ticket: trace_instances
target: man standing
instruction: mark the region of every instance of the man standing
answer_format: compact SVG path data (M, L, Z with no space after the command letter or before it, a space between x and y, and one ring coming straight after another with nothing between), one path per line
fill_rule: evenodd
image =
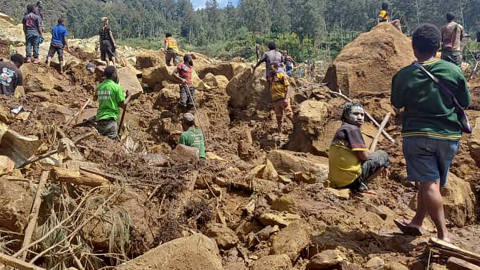
M286 74L291 77L293 76L293 70L294 64L295 62L293 58L289 55L287 50L284 50L283 54L283 58L286 70Z
M27 5L27 15L24 16L22 22L23 26L23 30L25 34L26 38L26 55L27 57L25 62L31 62L32 50L33 46L33 51L34 63L40 63L39 56L39 46L40 38L43 34L42 29L42 22L40 17L34 13L34 5Z
M178 46L177 41L173 38L171 33L166 33L166 37L164 41L165 42L166 60L166 64L167 66L171 66L171 61L173 58L173 62L176 67L179 63L178 54L179 50Z
M52 28L52 38L48 55L47 60L47 66L50 66L51 61L56 52L57 53L60 66L60 73L63 74L63 48L66 48L68 51L68 44L67 40L68 32L64 26L64 19L60 18L58 21L58 25Z
M462 132L461 125L452 98L422 70L413 65L404 68L395 75L392 81L392 92L391 99L392 105L398 109L404 108L402 129L403 143L403 149L407 166L407 180L416 182L418 189L418 198L416 214L411 221L407 220L395 223L406 234L421 236L420 228L426 215L430 215L436 226L439 239L449 242L450 237L447 231L443 206L443 199L439 189L446 185L450 165L457 152ZM415 56L428 72L450 87L460 106L467 107L470 103L470 96L466 80L460 68L449 62L435 59L442 38L440 30L432 24L422 24L414 32L412 36L412 44Z
M464 30L463 26L455 22L454 23L455 15L450 12L446 14L447 24L441 28L442 46L442 53L441 58L458 66L461 67L462 59L461 44L464 34Z
M97 92L95 97L99 102L99 107L97 111L97 129L101 135L107 136L111 139L116 139L118 134L118 124L117 122L120 115L120 107L124 108L131 98L128 90L125 97L122 87L118 84L119 80L115 66L107 66L104 71L105 79L97 88Z
M270 72L272 75L271 92L271 96L273 103L276 116L278 129L278 133L281 134L282 133L282 129L284 114L292 121L293 114L290 103L290 90L289 83L285 74L279 71L279 64L273 63L270 67Z
M15 54L10 57L11 62L3 62L5 61L0 62L0 94L7 95L14 95L16 87L23 85L22 73L19 69L24 62L24 58L19 54Z
M195 119L193 114L189 113L185 113L183 119L182 123L182 127L184 131L181 135L179 140L179 144L197 148L199 151L199 157L203 160L207 159L206 158L204 140L204 136L201 130L195 128Z
M192 80L193 64L193 60L190 54L186 54L183 59L184 63L178 65L176 69L173 74L177 79L181 81L180 90L180 98L179 105L181 108L185 108L190 109L194 107L194 91L195 91Z
M261 63L265 62L266 64L266 77L268 84L268 88L270 88L273 75L272 75L270 69L271 65L275 63L278 64L279 69L278 71L283 73L284 71L282 65L284 61L283 56L277 49L275 42L271 42L267 45L270 51L266 52L253 68L255 70Z
M384 150L379 150L372 153L368 149L364 140L360 129L364 123L365 112L363 107L360 103L354 102L350 102L344 106L341 119L343 123L336 133L331 143L329 150L329 171L328 178L332 185L337 188L349 188L354 192L375 193L366 185L371 181L389 166L389 156Z
M38 1L34 7L34 13L38 16L43 20L43 5L41 1Z

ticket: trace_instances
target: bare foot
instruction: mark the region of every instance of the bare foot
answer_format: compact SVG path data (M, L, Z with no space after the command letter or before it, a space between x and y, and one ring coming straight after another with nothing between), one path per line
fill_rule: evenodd
M446 235L442 236L439 234L438 235L438 239L442 240L448 243L452 243L452 241L450 237L449 233L446 233Z

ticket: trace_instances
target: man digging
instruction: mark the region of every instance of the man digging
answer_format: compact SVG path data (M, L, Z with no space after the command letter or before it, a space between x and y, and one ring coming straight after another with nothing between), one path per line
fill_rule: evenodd
M174 77L181 81L180 90L180 97L179 106L183 109L190 109L194 108L194 93L195 89L194 88L192 79L193 65L193 60L190 54L186 54L183 59L184 63L179 64L173 74Z
M181 135L179 140L179 144L197 148L199 151L199 156L202 160L206 160L205 146L205 142L203 132L195 127L195 118L193 114L189 113L185 113L183 117L182 126L184 131Z
M372 180L387 169L389 165L389 156L384 150L379 150L372 153L367 148L360 129L364 123L364 118L365 114L363 106L359 103L355 102L349 102L344 106L342 116L342 125L337 131L332 141L329 151L329 171L328 178L332 185L337 188L347 188L355 192L375 194L367 185Z

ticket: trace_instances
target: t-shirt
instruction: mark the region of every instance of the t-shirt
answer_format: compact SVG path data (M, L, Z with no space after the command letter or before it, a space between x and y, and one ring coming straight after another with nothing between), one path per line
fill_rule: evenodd
M404 137L425 137L437 139L452 140L459 140L461 137L461 126L451 97L423 72L412 65L402 68L393 78L391 101L393 106L397 108L404 108L402 131ZM451 85L452 92L461 106L466 108L470 103L470 95L467 83L462 71L458 66L443 60L434 59L430 61L422 63L425 69L444 82Z
M29 13L23 17L22 24L27 27L26 28L30 30L35 29L38 31L38 29L41 29L41 26L42 22L40 16L39 16L34 13Z
M176 51L177 53L179 50L178 45L176 40L172 37L167 37L169 38L165 38L165 40L164 40L168 47L166 48L171 49L172 49Z
M13 63L9 62L2 62L4 61L0 62L0 94L9 95L14 95L15 90L17 86L19 86L23 84L22 74L21 72Z
M266 78L271 77L270 68L270 66L274 63L280 64L279 65L279 67L278 72L282 72L284 71L282 65L281 65L284 61L282 53L276 50L270 50L264 54L260 62L265 62L266 64Z
M381 12L380 12L378 17L379 17L381 22L387 22L389 19L388 12L385 10L381 10Z
M355 152L362 152L368 150L365 143L359 127L344 122L341 127L337 131L333 139L329 149L329 169L328 180L336 187L343 187L350 184L361 175L362 171L361 160L356 156Z
M99 107L97 111L97 120L102 120L111 119L118 120L120 113L119 103L125 101L125 95L121 86L110 79L108 79L103 82L97 87L97 94L99 103Z
M271 96L273 101L279 100L281 99L285 99L286 96L289 83L284 73L278 73L273 75L272 79L271 90Z
M64 38L67 36L68 36L68 32L64 26L60 24L58 24L58 25L52 28L52 43L60 43L64 45L65 46Z
M461 49L461 38L463 37L464 29L461 25L457 23L452 21L446 25L441 28L442 39L443 45L443 49L446 49L460 51Z
M105 27L101 27L99 31L99 35L102 41L106 40L111 41L111 37L110 35L111 29L108 25L104 28Z
M206 157L205 152L204 137L202 131L197 129L191 129L186 131L181 134L179 142L180 144L188 146L197 148L199 151L199 157L203 159L207 158Z
M33 11L36 15L41 17L43 20L43 14L42 7L36 6L34 7L34 11Z
M177 66L177 68L180 77L187 80L187 83L189 87L193 87L192 77L192 73L193 69L188 65L184 63L182 63Z

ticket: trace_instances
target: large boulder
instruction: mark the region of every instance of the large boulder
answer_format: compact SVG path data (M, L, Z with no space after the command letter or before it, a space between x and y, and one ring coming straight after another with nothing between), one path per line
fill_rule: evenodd
M242 63L228 62L218 62L216 63L203 66L202 66L198 69L198 73L199 77L203 79L206 75L210 73L216 76L221 75L225 76L228 80L230 80L237 74L245 70L246 68L246 64Z
M140 54L136 56L136 67L142 69L165 65L165 56L164 52L161 51L145 50L140 53Z
M176 66L164 66L160 65L152 68L145 69L142 74L142 82L148 85L150 88L155 89L156 84L162 87L170 83L174 83L179 84L180 82L173 74L176 69ZM200 79L195 71L193 71L192 76L192 81L195 88L199 90L206 90L210 88Z
M140 269L145 270L161 270L165 269L172 270L223 270L222 264L219 255L219 251L214 241L201 234L195 234L191 236L174 240L161 245L156 248L149 251L143 255L121 265L116 269L121 270L136 270Z
M265 67L254 70L249 68L232 78L226 87L227 93L230 97L230 104L233 108L244 109L251 107L261 108L262 107L266 108L271 99L269 90L267 88L267 82L265 76Z
M14 182L4 179L0 179L0 227L14 232L23 233L29 219L30 210L33 202L33 198L25 188Z
M131 66L127 66L127 67L118 68L117 71L119 79L119 83L122 87L125 92L128 91L133 96L137 96L143 93L143 89L136 75L137 70Z
M475 161L477 166L480 167L480 117L475 119L475 122L473 130L468 140L468 145L470 154Z
M350 43L342 50L328 70L324 80L332 90L336 90L340 89L347 95L351 96L361 93L390 93L391 83L392 77L402 68L412 63L415 59L410 39L391 24L387 23L383 23L373 28L370 32L361 34L357 39Z
M239 239L233 230L221 224L211 224L207 226L207 230L206 234L215 240L219 248L224 249L229 249L235 246L239 240Z
M216 87L220 89L226 89L226 87L229 82L229 81L226 76L220 75L216 75L216 76L211 73L208 73L203 79L204 82L208 85L212 87Z
M310 236L309 231L306 225L300 221L298 221L289 224L286 228L281 231L275 236L274 235L270 254L287 254L293 262L299 256L301 251L307 247L310 242Z
M251 269L254 270L288 270L293 269L292 264L290 259L287 254L284 254L280 255L272 255L263 257L256 261L253 265Z
M323 129L324 129L328 115L329 107L327 103L321 101L307 100L300 104L298 114L295 121L293 138L290 142L289 149L296 151L318 153L323 146L321 138Z
M328 171L328 159L303 153L301 154L289 151L283 150L272 150L268 155L268 159L270 160L277 171L282 174L292 174L296 172L310 173L316 177L318 182L322 182L327 179Z
M442 190L442 194L444 198L444 207L446 220L447 219L458 227L462 227L475 221L475 211L476 199L475 195L472 191L470 184L462 179L451 173L450 172L446 187Z

